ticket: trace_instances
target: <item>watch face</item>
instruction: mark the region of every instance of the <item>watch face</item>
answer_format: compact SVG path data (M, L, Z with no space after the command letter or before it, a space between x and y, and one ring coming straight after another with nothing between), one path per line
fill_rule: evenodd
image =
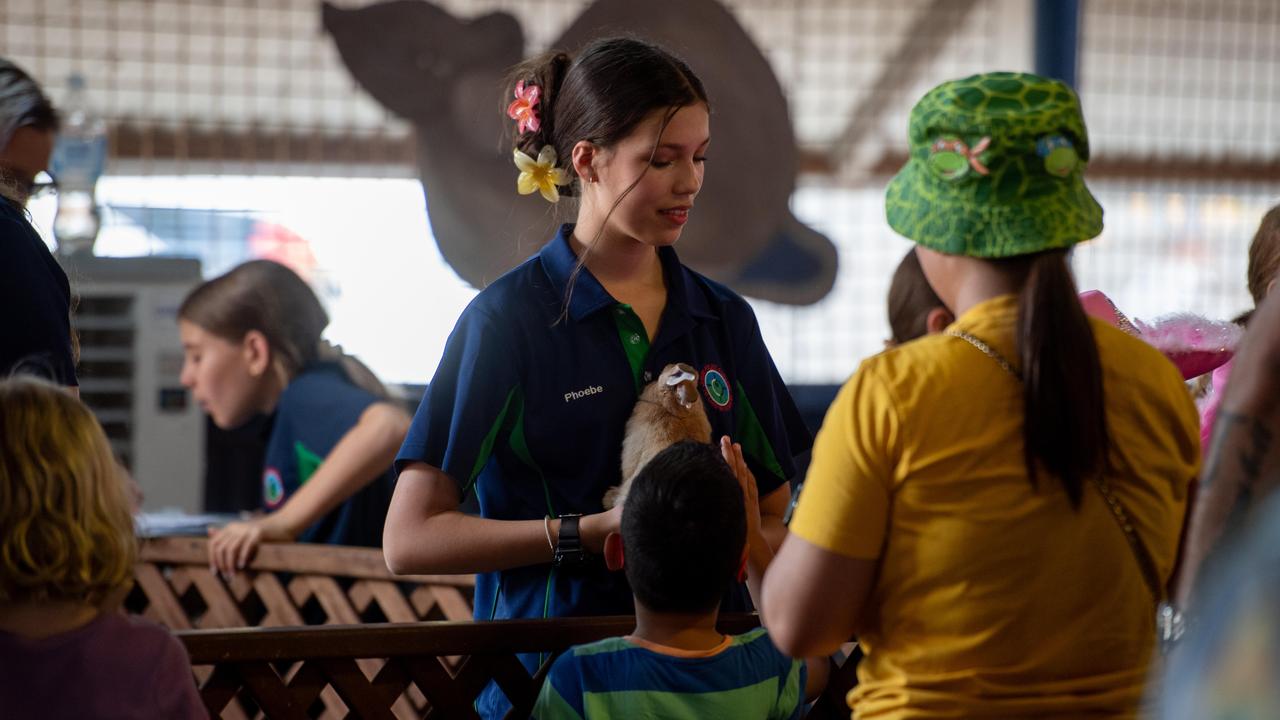
M585 553L580 549L570 551L556 553L554 564L558 567L576 567L583 564L586 558Z

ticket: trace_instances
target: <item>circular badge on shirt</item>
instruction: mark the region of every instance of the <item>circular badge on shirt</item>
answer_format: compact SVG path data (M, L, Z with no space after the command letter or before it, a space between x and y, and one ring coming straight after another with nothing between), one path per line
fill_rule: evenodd
M268 507L273 508L280 504L284 497L284 490L282 480L279 471L273 467L269 467L264 471L263 480L263 495L265 503Z
M731 390L723 371L715 365L706 365L701 372L701 382L704 393L712 405L720 410L728 410L732 405L733 399Z

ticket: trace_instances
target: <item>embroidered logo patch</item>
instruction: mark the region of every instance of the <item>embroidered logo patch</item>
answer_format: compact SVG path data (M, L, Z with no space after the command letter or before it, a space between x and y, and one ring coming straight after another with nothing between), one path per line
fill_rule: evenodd
M704 393L711 404L720 410L727 410L733 405L733 399L730 387L722 370L714 365L706 365L701 372L701 382Z
M281 477L279 471L273 467L269 467L264 471L263 480L263 495L265 503L269 508L274 508L279 505L284 498L284 490Z

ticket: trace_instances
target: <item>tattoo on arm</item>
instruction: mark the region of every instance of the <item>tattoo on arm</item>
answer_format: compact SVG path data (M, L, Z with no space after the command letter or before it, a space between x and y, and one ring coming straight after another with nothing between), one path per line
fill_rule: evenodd
M1241 474L1241 487L1251 488L1260 477L1265 459L1272 446L1274 432L1258 417L1224 411L1219 413L1204 476L1203 485L1207 487L1223 472L1234 472L1222 466L1229 456L1233 457Z

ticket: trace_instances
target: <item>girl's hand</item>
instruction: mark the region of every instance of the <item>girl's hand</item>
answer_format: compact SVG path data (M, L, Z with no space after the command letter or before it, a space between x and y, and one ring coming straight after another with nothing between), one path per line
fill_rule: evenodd
M720 447L723 457L735 476L743 493L746 515L748 538L754 537L756 533L760 532L761 524L761 517L757 484L753 474L746 465L740 444L735 443L726 435L721 438Z
M220 529L210 528L208 532L210 537L209 548L211 569L226 576L232 575L238 570L245 568L261 542L268 541L290 541L294 538L288 533L277 527L270 515L252 520L241 522L232 522Z
M605 539L610 533L620 533L622 512L622 505L616 505L605 512L583 516L579 522L579 532L584 549L592 554L599 555L603 554Z

